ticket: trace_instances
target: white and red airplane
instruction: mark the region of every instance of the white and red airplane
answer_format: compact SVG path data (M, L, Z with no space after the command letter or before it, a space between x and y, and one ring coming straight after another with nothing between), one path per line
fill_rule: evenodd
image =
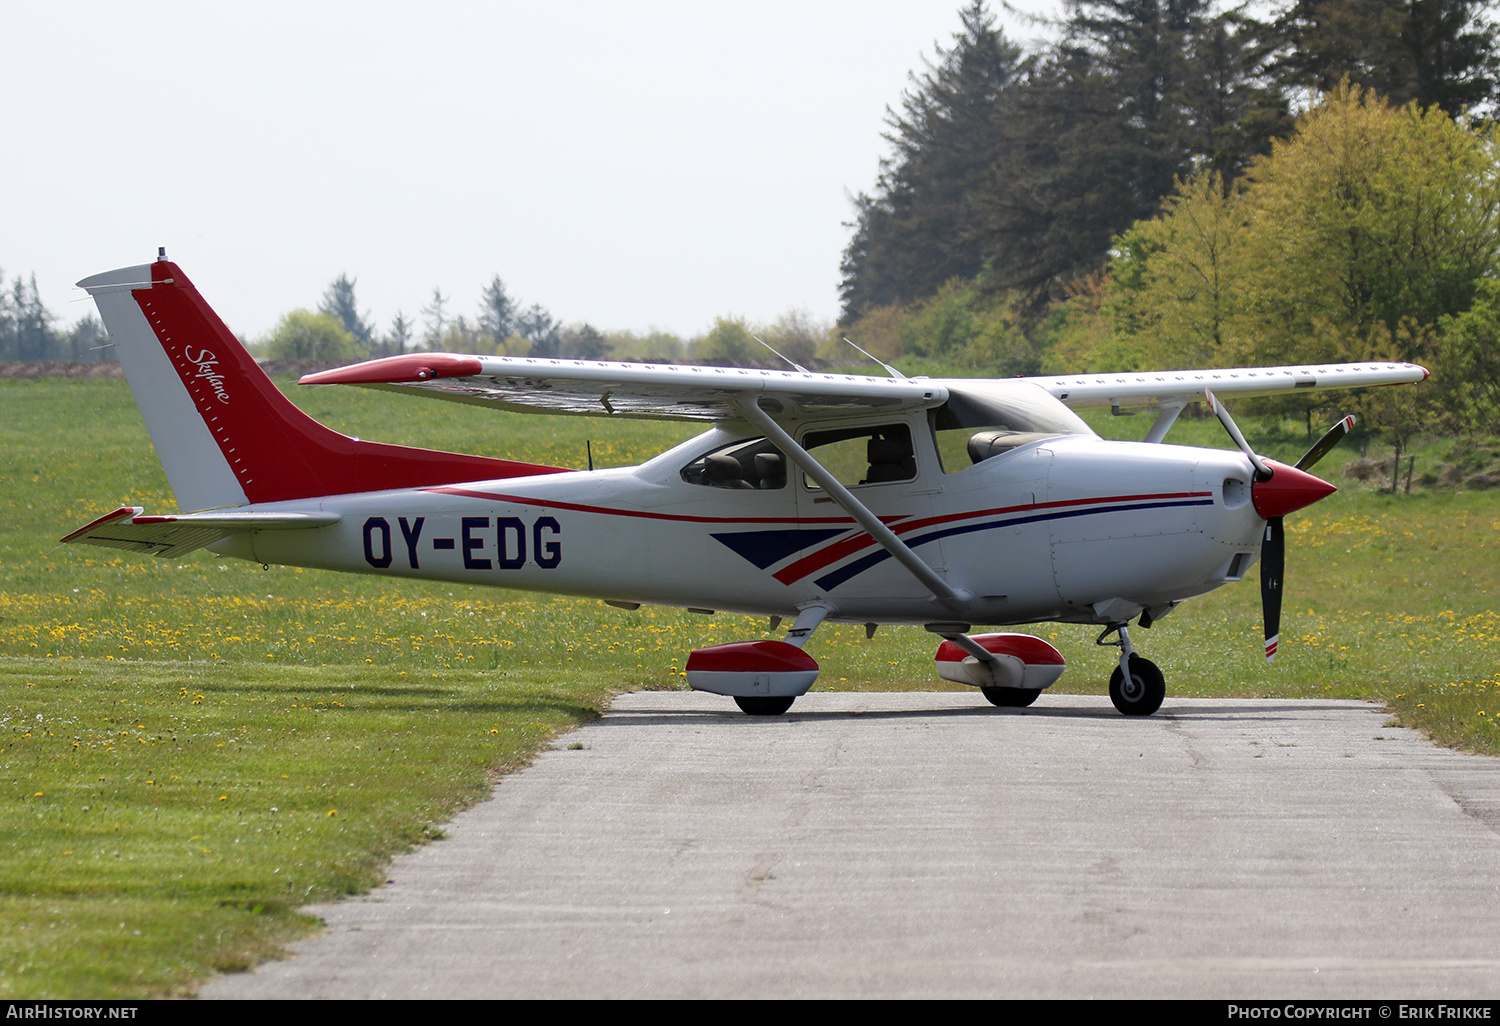
M173 557L199 548L259 562L590 596L630 610L644 603L763 615L791 623L784 640L758 640L694 650L685 667L691 687L732 697L748 714L779 715L814 684L819 666L804 648L820 623L919 624L945 639L935 655L941 677L976 686L997 706L1028 706L1065 669L1062 655L1042 639L1015 633L970 634L971 626L1064 622L1100 626L1099 643L1120 647L1109 693L1122 714L1150 715L1166 693L1161 670L1133 651L1129 623L1149 627L1185 600L1242 578L1261 556L1267 660L1276 653L1284 546L1282 518L1336 490L1306 472L1353 424L1342 420L1292 468L1255 455L1217 398L1416 382L1428 377L1421 366L1389 363L993 379L884 378L807 372L413 353L305 376L302 383L358 385L515 411L703 421L709 430L637 467L585 471L369 442L340 435L307 417L281 394L165 253L154 263L99 274L80 282L97 304L183 513L146 515L141 507L118 508L63 539ZM1160 410L1144 442L1103 441L1069 407L1150 404ZM1200 398L1214 409L1241 451L1162 444L1179 411Z

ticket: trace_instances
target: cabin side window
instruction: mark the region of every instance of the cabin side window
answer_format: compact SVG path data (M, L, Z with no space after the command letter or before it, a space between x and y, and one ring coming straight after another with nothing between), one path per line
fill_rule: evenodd
M735 490L767 490L785 488L787 480L786 461L784 455L764 437L733 443L715 450L693 461L681 470L683 480L691 484Z
M809 432L801 442L812 456L842 484L848 487L914 480L917 473L916 461L910 428L904 423ZM808 488L819 491L821 486L804 475L804 482Z

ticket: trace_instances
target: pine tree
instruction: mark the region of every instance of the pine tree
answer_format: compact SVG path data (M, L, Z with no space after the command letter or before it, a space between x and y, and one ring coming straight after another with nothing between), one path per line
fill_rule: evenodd
M12 285L11 312L16 359L25 360L55 359L61 355L57 337L51 326L56 317L41 302L34 273L28 283L18 277Z
M506 340L515 332L516 313L514 304L508 295L500 277L496 274L481 295L481 310L478 321L479 329L492 343L494 352L501 353L505 351Z
M11 303L10 297L3 288L3 272L0 272L0 360L15 360L19 358L15 327L15 318Z
M329 286L325 292L319 307L319 311L332 317L355 339L357 345L366 352L373 351L375 344L374 330L368 319L368 313L360 315L355 295L356 279L349 278L347 274L341 274Z
M101 362L114 359L111 353L112 348L108 343L108 335L101 321L92 315L87 315L77 322L67 335L66 348L69 359L79 362Z
M1414 101L1423 107L1437 105L1454 117L1471 108L1492 112L1500 74L1500 59L1494 42L1496 26L1483 16L1493 5L1482 0L1294 0L1274 22L1274 31L1283 48L1278 67L1286 85L1330 92L1344 79L1374 91L1398 106Z
M1259 79L1264 55L1248 25L1231 15L1214 12L1210 0L1069 0L1063 40L1018 91L1006 129L1007 143L974 201L982 216L992 287L1019 289L1043 301L1105 263L1114 238L1137 220L1151 216L1179 178L1208 163L1226 183L1277 135L1290 129L1283 101Z
M392 320L391 327L382 344L382 352L386 355L400 355L404 353L410 348L413 335L413 325L405 319L403 311L397 311Z
M1004 38L982 0L975 0L960 13L962 27L949 48L938 47L922 74L911 74L912 88L903 95L900 113L887 108L888 140L894 153L882 163L874 194L857 196L854 234L843 258L841 292L846 320L875 307L928 295L952 277L971 277L982 268L983 254L970 197L996 159L1008 97L1023 68L1023 53Z
M532 354L541 357L555 357L559 355L561 343L560 324L539 304L533 304L529 309L518 316L515 326L515 333L530 342Z
M448 298L441 293L440 288L434 287L432 301L421 310L425 327L423 338L424 346L430 350L441 350L447 321L446 312Z

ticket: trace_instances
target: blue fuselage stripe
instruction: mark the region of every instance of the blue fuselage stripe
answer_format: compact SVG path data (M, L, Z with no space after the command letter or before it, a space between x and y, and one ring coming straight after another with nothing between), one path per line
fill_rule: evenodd
M1213 498L1122 504L1081 509L1059 510L942 528L905 540L911 548L947 537L1038 522L1126 511L1138 511L1162 508L1203 506L1213 506ZM878 549L815 580L816 586L829 591L889 558L891 553L883 549Z

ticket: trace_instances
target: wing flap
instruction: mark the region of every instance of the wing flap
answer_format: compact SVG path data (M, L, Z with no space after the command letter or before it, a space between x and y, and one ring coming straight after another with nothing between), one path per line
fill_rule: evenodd
M233 534L256 530L299 529L326 526L339 522L340 514L320 512L274 512L266 513L222 511L204 513L146 516L142 507L121 507L60 539L64 543L81 543L152 554L168 558L178 556L213 543Z
M738 420L738 403L750 397L756 400L775 419L897 413L940 405L947 397L947 389L931 381L850 375L701 366L682 366L445 354L407 354L303 376L301 384L350 384L517 411L696 421Z

